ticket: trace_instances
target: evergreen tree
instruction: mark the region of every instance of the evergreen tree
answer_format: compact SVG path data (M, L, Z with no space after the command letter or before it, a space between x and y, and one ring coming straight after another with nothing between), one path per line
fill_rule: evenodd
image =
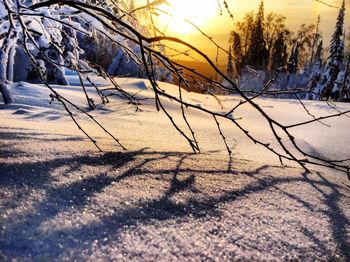
M233 64L234 70L234 74L237 76L241 75L241 72L244 65L244 60L242 51L241 38L239 34L237 32L233 31L231 33L231 37L230 42L232 45L232 53L234 60Z
M323 67L323 43L322 39L320 39L316 49L316 51L314 51L314 55L312 57L312 61L313 61L310 67L310 74L308 86L310 91L314 91L317 86L318 85L322 75ZM314 94L309 94L308 98L312 100L313 99L318 97L314 97Z
M257 13L255 22L250 38L250 45L249 47L247 56L248 60L247 64L253 68L256 69L265 69L267 65L268 57L266 46L266 43L264 37L264 5L263 1L262 1L259 7L258 13Z
M299 48L300 46L299 42L295 42L292 48L292 50L290 56L288 60L287 67L289 73L292 74L296 74L298 71L299 52Z
M324 99L328 99L332 94L333 90L335 87L335 82L338 77L338 75L341 71L343 66L344 56L344 50L343 33L345 10L345 2L344 0L338 14L336 26L331 40L330 49L330 53L322 80L318 89L319 98Z
M350 99L350 88L349 90L350 82L350 54L348 54L347 59L347 60L344 72L343 80L340 84L339 91L339 100L342 101L349 101Z
M310 65L312 66L314 62L315 56L315 50L316 46L318 49L317 43L320 41L321 35L319 32L319 26L321 19L320 15L319 14L316 25L316 29L314 37L312 43L311 54ZM317 53L317 50L316 51Z
M320 40L315 53L313 57L313 64L315 65L319 68L321 68L323 64L323 41L322 39Z
M266 44L267 54L268 60L266 64L271 66L272 61L269 60L272 59L272 55L274 47L276 41L279 37L282 32L285 39L289 32L286 28L285 23L286 17L283 16L272 12L271 12L266 15L265 19L264 28L264 37Z
M286 65L287 61L287 56L285 40L284 32L281 32L278 36L273 45L271 56L270 72L272 72L272 73L277 70L277 69Z

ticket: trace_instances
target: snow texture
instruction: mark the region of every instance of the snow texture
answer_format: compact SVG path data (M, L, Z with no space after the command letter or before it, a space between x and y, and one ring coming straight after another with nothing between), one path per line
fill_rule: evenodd
M156 261L230 261L234 260L253 261L277 261L288 260L311 261L350 261L350 204L349 183L345 176L332 171L317 169L310 175L293 166L281 167L271 154L255 145L235 128L225 122L220 123L234 153L230 160L213 122L201 113L190 111L189 118L201 143L203 154L191 155L187 144L162 113L156 111L149 81L136 79L116 79L121 87L143 99L142 111L138 112L119 98L113 96L108 106L98 105L99 110L92 112L129 150L121 151L103 132L82 116L77 119L106 152L97 153L95 148L79 131L57 102L49 103L49 93L44 86L22 83L10 86L16 104L0 107L0 260L43 261ZM294 134L299 144L311 152L331 157L348 157L350 153L348 145L350 124L347 116L326 121L332 129L317 122L304 129L295 129ZM258 99L257 103L276 119L288 123L310 119L295 100ZM272 139L265 121L246 105L234 117L243 117L242 123L254 134L268 141ZM76 75L71 74L66 76L71 86L55 86L56 90L81 106L86 107ZM184 100L212 108L221 108L213 97L183 92ZM309 110L316 115L324 115L334 111L325 104L314 101L306 101ZM164 100L164 104L175 119L181 119L179 108L170 101ZM239 102L239 98L234 96L220 96L226 109ZM179 89L169 84L160 84L166 92L176 95ZM94 88L87 84L88 93L97 102L99 98L93 92ZM336 104L338 110L349 110L350 104Z

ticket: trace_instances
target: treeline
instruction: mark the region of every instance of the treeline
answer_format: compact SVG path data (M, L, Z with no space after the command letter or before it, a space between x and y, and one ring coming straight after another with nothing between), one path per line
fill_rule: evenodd
M227 75L238 83L243 90L256 90L262 87L264 83L278 72L272 85L276 89L294 89L303 90L298 92L298 98L323 100L331 98L338 101L350 101L349 87L350 83L349 53L346 49L344 43L346 38L344 30L345 6L344 0L339 12L329 48L329 54L325 60L322 35L319 30L320 16L315 24L302 24L296 33L290 30L285 25L286 17L272 12L265 15L263 1L256 12L248 12L242 20L235 23L229 42L229 53L227 67Z

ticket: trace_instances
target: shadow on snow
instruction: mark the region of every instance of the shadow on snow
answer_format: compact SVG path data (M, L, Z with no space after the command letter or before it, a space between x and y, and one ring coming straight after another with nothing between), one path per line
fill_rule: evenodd
M231 203L244 197L248 197L260 192L268 190L275 190L284 196L301 204L304 208L313 212L321 212L329 217L331 233L341 255L346 261L350 260L350 245L347 230L349 226L349 220L345 215L339 203L342 197L346 197L341 191L340 186L328 180L319 172L315 177L301 172L299 176L289 177L260 177L261 173L268 170L271 166L262 166L256 170L240 172L232 168L232 158L225 169L197 169L183 166L184 161L192 155L190 154L171 152L148 152L144 150L134 152L111 153L58 157L44 161L11 163L3 162L0 167L0 188L12 188L18 191L15 196L18 201L25 200L31 193L33 189L46 191L44 199L35 203L32 212L20 214L17 218L11 218L3 219L2 223L4 227L0 229L0 259L2 254L6 257L24 257L29 254L33 257L45 253L54 258L62 254L65 249L79 249L83 243L89 245L96 241L102 242L116 240L126 227L190 216L197 218L212 216L220 216L219 205ZM103 214L99 216L99 221L73 228L54 230L49 233L44 233L39 229L42 224L64 212L69 212L73 209L81 213L85 205L89 204L90 197L98 194L108 187L129 178L143 176L156 176L168 183L168 187L159 198L141 201L134 206L120 209L110 215ZM208 175L219 174L247 176L253 180L241 188L222 193L218 196L196 197L197 194L203 194L196 185L196 177L200 174ZM65 175L78 170L83 166L98 167L106 167L112 172L119 169L123 171L112 176L103 171L70 183L58 186L53 184L54 178L51 172L66 166ZM313 204L302 198L285 190L281 189L280 185L288 185L294 183L307 183L320 196L327 209L319 211ZM34 133L19 134L14 131L4 131L0 133L1 140L21 140L32 139L45 142L46 138L40 138L40 134ZM308 228L301 226L300 231L312 241L322 252L327 252L324 243L318 238L316 233ZM9 158L14 159L24 153L1 145L0 150L0 159ZM176 168L169 168L153 169L148 166L164 160L176 158ZM191 197L184 203L175 203L171 197L181 192L191 192ZM16 208L12 200L4 203L5 210ZM79 141L78 138L64 138L64 140ZM58 248L63 244L64 248Z

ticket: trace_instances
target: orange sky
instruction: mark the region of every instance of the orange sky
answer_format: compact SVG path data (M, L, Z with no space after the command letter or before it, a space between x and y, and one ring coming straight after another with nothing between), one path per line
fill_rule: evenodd
M193 20L197 24L209 35L221 45L227 49L229 34L233 27L233 23L243 17L246 12L252 10L257 10L261 0L227 0L234 17L234 21L230 19L226 12L221 17L219 14L219 9L217 5L217 0L168 0L173 6L166 9L169 13L173 12L177 18L167 19L165 15L160 16L162 26L168 25L168 29L167 34L178 36L203 49L214 58L217 49L196 32L179 21L185 18ZM318 15L321 15L321 21L320 28L323 33L325 46L328 46L330 38L335 26L338 9L328 7L313 0L265 0L265 14L272 11L287 16L286 23L291 30L295 30L303 23L311 23L316 21ZM342 1L340 0L324 0L331 5L340 6ZM350 18L350 1L347 1L347 14ZM350 27L346 26L349 31ZM192 13L196 15L191 16Z

